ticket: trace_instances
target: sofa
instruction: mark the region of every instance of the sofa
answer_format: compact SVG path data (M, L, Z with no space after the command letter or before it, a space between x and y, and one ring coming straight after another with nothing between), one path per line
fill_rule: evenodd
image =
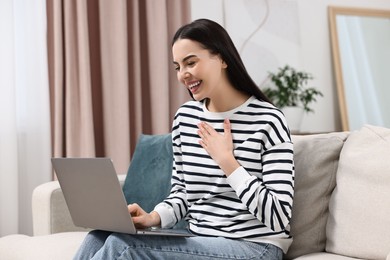
M293 135L295 170L295 193L291 225L291 234L295 238L284 259L314 260L390 259L390 129L365 124L360 130L349 132L339 132L305 135ZM71 259L89 230L73 226L59 183L53 181L39 186L34 190L32 201L34 236L16 234L0 238L0 259ZM155 200L161 199L169 189L169 178L157 180L148 187L141 186L145 173L157 168L159 176L170 165L156 155L170 152L168 148L161 150L161 141L168 147L169 134L164 136L142 136L139 140L127 175L117 175L123 187L126 199L130 199L126 190L127 182L138 182L139 190L144 190L142 199L146 201L162 189L161 196ZM129 178L138 174L135 180Z

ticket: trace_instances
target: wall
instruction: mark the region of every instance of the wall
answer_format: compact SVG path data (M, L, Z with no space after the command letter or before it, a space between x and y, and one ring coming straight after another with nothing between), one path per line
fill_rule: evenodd
M301 127L301 132L324 132L341 130L341 126L336 89L333 70L327 9L329 5L371 8L380 9L390 9L390 1L386 0L281 0L246 0L240 1L236 0L192 0L192 19L209 18L222 24L231 36L244 61L250 74L259 85L263 84L268 72L288 64L298 69L311 73L315 79L310 83L324 94L324 98L319 98L317 103L313 106L315 113L305 114Z

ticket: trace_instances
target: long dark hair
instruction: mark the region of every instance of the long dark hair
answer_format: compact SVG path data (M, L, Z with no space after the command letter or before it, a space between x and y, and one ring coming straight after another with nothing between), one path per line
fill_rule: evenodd
M199 43L213 54L220 55L221 59L227 64L227 72L228 78L233 87L240 91L256 97L257 99L272 103L260 89L249 75L233 42L224 28L216 22L206 19L198 19L179 28L175 34L172 41L172 47L176 41L180 39L187 39L195 41Z

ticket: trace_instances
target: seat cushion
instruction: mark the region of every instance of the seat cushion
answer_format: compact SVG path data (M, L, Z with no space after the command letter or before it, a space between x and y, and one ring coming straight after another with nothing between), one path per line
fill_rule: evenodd
M331 198L330 205L330 214L327 227L327 243L326 250L333 253L366 259L385 259L390 250L390 154L390 129L368 125L357 131L351 133L341 152L337 177L337 186Z
M323 252L319 253L314 253L302 256L294 259L295 260L357 260L359 259L340 255L339 255Z
M71 260L76 253L87 233L88 232L65 232L51 235L37 236L32 237L24 235L11 235L0 238L0 259L25 260L29 259L50 260Z
M326 134L296 136L292 136L294 147L295 177L295 190L291 223L291 233L293 237L293 241L285 257L287 259L292 259L305 254L324 251L325 249L326 234L325 233L328 214L328 203L332 192L335 186L335 179L338 163L339 155L348 133L330 133Z

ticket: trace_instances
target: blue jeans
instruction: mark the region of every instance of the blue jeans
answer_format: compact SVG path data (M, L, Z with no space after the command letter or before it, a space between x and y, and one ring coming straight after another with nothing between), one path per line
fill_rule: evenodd
M283 254L281 249L271 244L256 243L240 240L235 240L219 237L201 237L203 236L187 237L157 236L139 235L133 235L100 231L93 231L88 234L76 255L74 260L89 259L138 259L142 260L151 259L166 259L170 260L177 259L183 260L188 259L194 260L199 259L205 260L218 259L247 259L282 260Z

